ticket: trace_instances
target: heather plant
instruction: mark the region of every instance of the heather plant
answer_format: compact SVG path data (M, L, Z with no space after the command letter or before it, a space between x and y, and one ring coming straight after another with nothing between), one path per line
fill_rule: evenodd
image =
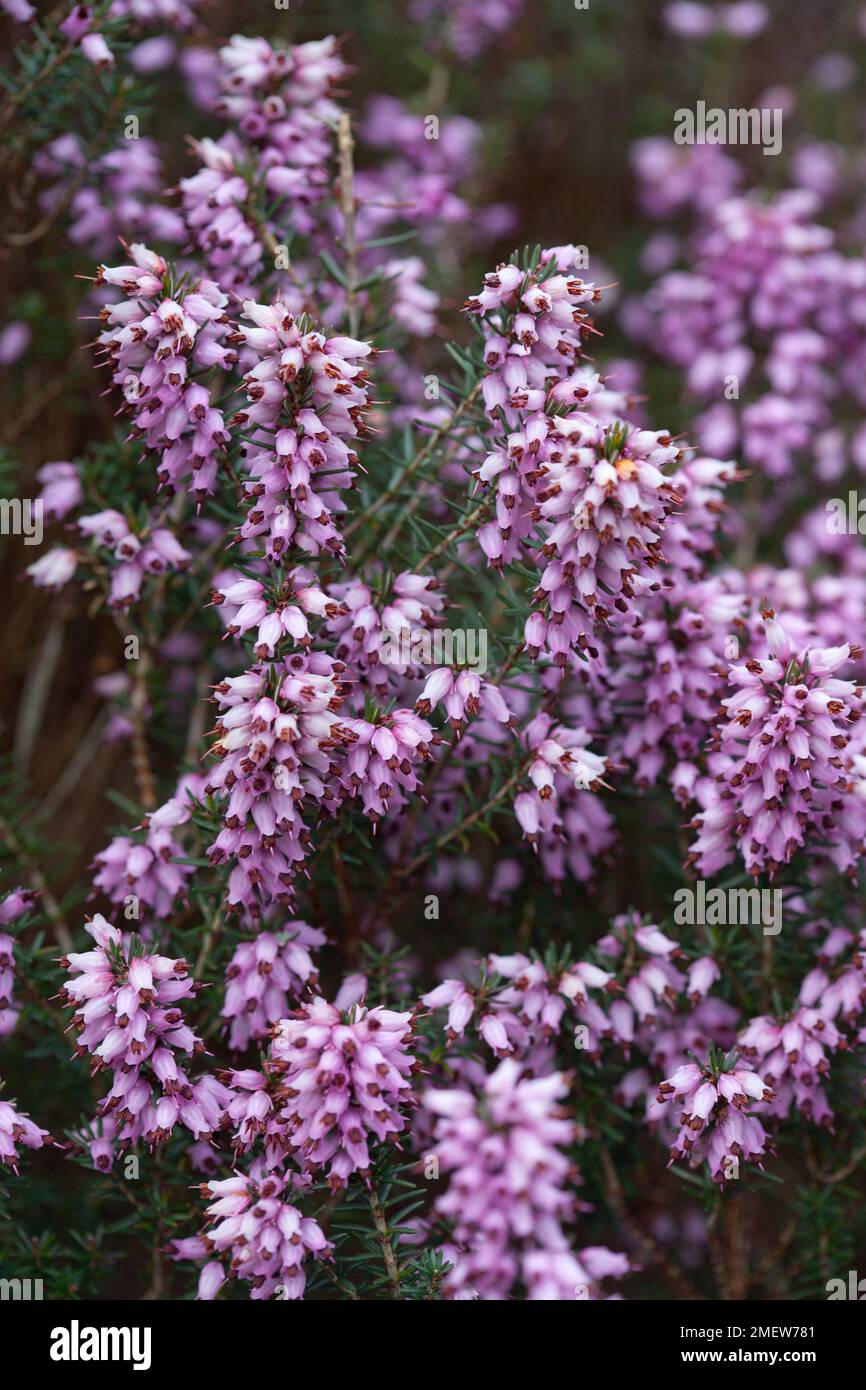
M662 278L622 309L637 360L617 359L601 335L611 286L578 242L500 247L520 222L506 202L476 203L485 132L445 100L443 71L478 61L521 20L519 3L415 5L432 85L415 97L368 91L360 113L351 95L365 49L333 34L238 33L213 42L197 6L111 2L39 23L26 3L5 6L24 35L5 83L10 171L27 171L34 243L50 233L69 321L79 322L80 448L37 460L42 546L20 567L34 611L101 635L92 728L41 805L27 775L33 745L58 729L50 628L29 675L0 795L4 888L0 903L0 1138L3 1276L44 1278L53 1298L493 1300L817 1296L853 1259L865 1145L866 939L858 913L866 838L866 725L862 719L866 581L858 538L817 526L814 487L849 475L824 463L835 447L858 466L866 263L803 190L745 193L734 157L654 139L636 147L647 217L692 216L697 229L667 250L694 261L673 272L650 227L643 262ZM97 756L110 756L117 817L86 867L51 842L52 808ZM158 93L183 74L191 134L181 156L161 136ZM738 42L762 31L764 6L716 6L712 23ZM661 358L675 374L675 423L641 387ZM23 319L4 332L8 363L42 350ZM682 37L702 35L690 6L667 6L667 25ZM68 118L84 87L89 105L73 131ZM769 889L780 907L770 924L760 906Z

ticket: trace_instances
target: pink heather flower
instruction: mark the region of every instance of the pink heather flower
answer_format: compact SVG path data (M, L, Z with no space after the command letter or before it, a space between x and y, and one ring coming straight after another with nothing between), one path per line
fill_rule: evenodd
M695 1003L706 995L711 987L722 975L716 962L711 957L702 957L691 964L688 970L687 979L687 991L690 1002Z
M0 901L0 925L6 925L16 920L30 910L37 898L37 894L29 889L17 887L3 897Z
M431 34L442 32L443 43L463 62L473 61L516 22L523 7L524 0L413 0L411 11L413 19L421 26L424 37L429 43Z
M516 264L501 265L485 277L483 292L467 300L463 311L481 319L485 338L485 361L488 371L482 390L488 414L501 407L510 428L519 425L519 412L529 412L534 419L547 403L550 378L566 384L557 400L583 403L593 386L593 378L568 380L581 360L583 339L593 333L592 321L585 307L600 297L594 286L573 273L579 257L573 246L547 250L535 272L524 272Z
M131 17L140 24L150 27L161 25L170 30L182 32L192 28L198 20L197 9L202 0L112 0L111 10L112 16Z
M128 412L133 416L133 434L159 455L158 481L173 490L184 484L201 500L215 489L218 456L229 438L221 412L212 405L209 388L198 379L215 366L231 367L237 355L226 346L228 299L212 280L201 280L169 299L167 292L171 279L168 263L140 243L129 246L132 264L99 268L94 285L118 287L127 298L105 306L100 317L106 325L96 341L106 357L115 384L122 388Z
M88 248L94 259L114 254L119 239L147 242L151 240L181 244L187 239L181 217L160 200L166 182L157 145L147 137L120 143L94 160L89 158L85 147L74 133L66 132L43 146L35 156L34 167L47 183L38 200L48 215L55 214L69 204L68 241Z
M677 146L671 139L663 137L645 137L635 142L631 151L631 159L638 182L638 197L641 207L652 218L666 218L690 208L712 210L738 187L743 178L742 168L720 146L712 145ZM694 294L699 296L699 286L694 286ZM668 269L667 263L659 269Z
M566 1012L571 1011L572 1023L587 1018L588 989L607 989L614 977L589 961L550 969L542 962L521 954L508 956L491 954L483 959L483 978L477 986L450 979L423 996L421 1002L430 1009L448 1007L447 1038L448 1045L462 1037L471 1021L484 1043L500 1058L513 1054L526 1057L559 1035Z
M128 55L130 64L139 73L148 74L161 71L172 64L177 54L177 45L168 35L158 35L138 42Z
M410 334L419 337L426 337L434 332L436 325L436 310L439 305L439 296L421 282L428 269L419 256L405 258L397 258L386 261L381 268L382 275L389 281L392 295L392 310L396 324Z
M215 730L218 740L210 752L219 760L209 771L205 793L225 802L225 823L208 851L213 863L236 861L229 878L227 906L259 915L262 905L291 904L296 867L306 858L310 835L302 816L305 802L334 808L343 794L328 783L334 749L349 738L336 715L343 701L342 664L318 653L289 658L283 666L254 668L240 676L227 678L218 685L215 695L222 710Z
M254 439L245 459L250 507L240 533L245 538L264 537L267 557L276 562L292 544L315 556L324 548L342 556L345 547L335 521L344 507L339 491L351 484L358 459L353 443L364 430L364 415L369 405L366 369L360 363L374 351L369 344L344 336L327 337L296 318L284 302L267 305L245 300L241 325L230 337L244 351L244 364L251 363L242 380L249 404L232 418Z
M475 1002L472 993L464 983L458 980L447 980L421 997L421 1003L431 1010L448 1007L447 1030L448 1041L452 1042L462 1036L475 1011Z
M668 1078L660 1083L656 1100L661 1105L673 1098L681 1111L680 1129L672 1149L670 1162L685 1156L693 1166L706 1157L712 1178L723 1183L730 1175L725 1166L727 1159L755 1159L759 1167L766 1150L767 1137L761 1123L745 1111L753 1100L771 1102L775 1094L761 1077L739 1062L713 1070L689 1061L681 1066Z
M213 1300L226 1279L242 1279L251 1285L250 1299L257 1300L279 1296L282 1300L303 1298L306 1284L305 1264L308 1257L327 1259L333 1248L314 1219L304 1216L291 1201L298 1179L292 1175L280 1176L257 1162L247 1174L237 1172L229 1179L202 1184L201 1193L210 1203L205 1212L208 1224L200 1236L174 1241L174 1259L206 1260L200 1277L198 1299ZM228 1259L228 1271L222 1261Z
M466 302L465 311L482 319L487 370L482 389L488 413L501 431L475 477L495 498L495 522L485 522L477 536L490 564L497 568L529 553L540 573L525 631L526 648L533 657L543 652L565 668L574 649L598 657L595 636L612 625L636 624L641 597L661 586L653 573L662 563L665 522L683 497L668 473L683 457L667 433L639 429L618 417L627 402L606 390L598 375L581 364L584 341L595 331L586 307L599 293L573 273L579 254L574 246L544 251L537 269L525 272L512 263L487 276L482 294Z
M676 0L676 2L666 5L663 15L666 24L674 32L683 37L702 38L712 33L716 26L716 15L709 5L698 3L693 0Z
M699 446L712 453L721 448L773 478L794 478L795 470L827 449L827 424L859 406L862 394L856 366L862 360L864 339L860 308L863 262L845 255L835 243L832 230L813 221L819 198L808 188L789 189L768 200L756 195L730 197L726 187L698 188L705 178L696 149L686 155L671 144L667 157L654 149L647 167L657 186L664 181L665 159L681 165L687 185L680 206L693 202L699 215L695 233L686 246L688 267L668 270L628 312L628 330L682 370L685 388L707 404L693 424ZM742 405L719 399L727 375L741 378ZM723 158L706 146L702 161ZM782 95L776 94L768 104L782 109ZM816 183L820 196L827 170Z
M803 992L808 992L809 984L820 1007L799 1007L786 1020L778 1021L766 1016L753 1019L737 1037L737 1047L749 1061L758 1067L775 1093L772 1113L784 1118L794 1106L809 1121L832 1129L834 1116L824 1088L830 1072L832 1054L847 1045L844 1036L832 1019L833 997L828 991L829 979L822 971L813 971L804 983ZM854 993L858 1014L862 1006L863 977L861 972Z
M434 706L442 703L451 726L459 733L468 716L488 715L496 722L506 725L513 725L513 716L500 689L474 671L442 667L435 670L428 676L420 695L415 704L415 709L422 714L430 714Z
M293 1012L275 1026L270 1068L279 1077L281 1100L280 1118L284 1144L308 1170L324 1169L332 1189L341 1188L355 1171L365 1176L371 1163L370 1144L394 1138L404 1131L406 1122L401 1110L414 1104L410 1078L416 1063L408 1049L413 1026L412 1014L355 1005L344 1018L334 1006L319 998Z
M114 56L104 38L101 34L91 32L84 35L80 42L81 51L88 61L101 68L114 66Z
M285 651L297 647L308 648L311 640L308 616L334 619L341 611L341 605L321 589L312 571L298 567L285 573L276 596L269 600L265 596L265 584L252 579L229 576L213 593L213 602L219 606L229 635L239 636L256 629L255 655L260 659L273 659L277 648L285 643Z
M15 1029L21 1009L14 1004L13 996L15 974L14 939L9 935L0 933L0 1038L9 1036Z
M364 1003L368 990L368 978L360 973L353 973L344 977L343 981L334 998L334 1006L342 1013L348 1012L355 1004Z
M436 621L446 602L436 578L403 572L395 577L387 593L378 595L366 584L357 579L329 586L329 593L341 602L334 616L328 616L327 629L336 642L335 655L352 669L359 682L358 697L363 697L363 686L371 686L386 699L389 690L404 690L401 678L408 674L420 676L424 637L435 630Z
M93 14L90 6L80 3L74 5L70 12L58 27L60 31L72 43L78 42L86 34L91 30L93 23Z
M740 38L752 38L761 33L768 23L770 17L768 7L757 0L735 0L735 3L724 4L719 11L719 24L730 35Z
M345 798L359 796L364 812L375 827L382 818L403 809L411 796L422 787L417 768L432 760L431 747L442 741L430 725L411 710L398 708L374 723L363 719L348 719L343 721L344 737L347 749L338 777Z
M263 248L255 227L245 213L250 189L240 170L243 166L243 147L238 139L229 134L218 141L207 138L194 142L193 149L201 165L195 174L180 181L184 218L213 275L228 288L240 293L249 293L261 271Z
M531 721L521 735L521 742L533 752L527 774L533 790L519 790L514 801L515 816L525 837L542 859L546 875L557 884L569 873L582 882L594 878L598 863L614 842L613 820L596 793L608 785L603 779L612 769L611 761L587 747L589 735L585 729L556 725L548 714L542 712Z
M56 591L63 587L74 575L78 564L78 556L75 551L67 548L54 548L43 555L36 561L27 567L26 572L38 587L48 588Z
M226 991L221 1016L231 1020L229 1047L243 1051L252 1040L265 1038L270 1034L273 1024L287 1014L290 996L298 997L307 986L314 987L318 980L310 951L326 945L326 934L300 920L287 921L279 933L261 932L253 940L240 943L236 948L226 972Z
M320 206L330 190L329 162L334 152L334 130L340 113L329 92L348 72L335 37L279 49L264 39L235 35L194 77L203 94L205 104L232 121L236 127L218 141L204 140L195 146L203 167L180 185L186 220L213 274L228 289L243 297L261 276L266 238L295 232L306 238L316 231L323 217ZM273 219L260 231L248 215L248 202L255 190L248 182L251 167L257 184L265 188ZM303 292L298 294L298 309L305 308Z
M18 1172L18 1146L23 1145L33 1150L55 1142L47 1131L40 1128L25 1114L18 1111L12 1103L0 1099L0 1163L8 1165L17 1176Z
M86 1145L95 1171L106 1172L111 1170L114 1161L118 1127L111 1115L111 1113L91 1121L77 1137L82 1146Z
M40 495L46 520L62 520L70 510L79 505L84 496L76 465L69 462L56 462L45 464L37 473L37 479L44 485Z
M167 827L149 820L142 838L135 840L126 836L116 836L105 849L96 855L94 863L98 870L93 879L94 889L103 892L115 906L124 907L135 898L136 920L144 921L151 917L167 918L186 897L185 884L194 872L193 866L178 862L184 855L183 848Z
M77 524L83 535L111 550L111 560L118 563L111 565L111 583L108 602L110 606L123 609L138 599L143 581L147 575L160 575L172 570L184 568L192 558L167 527L157 527L150 531L145 525L140 534L131 531L124 517L112 508L101 512L80 517Z
M728 719L716 736L718 754L714 760L716 787L706 789L705 808L692 823L699 832L689 859L710 875L733 858L736 847L754 876L766 870L771 877L803 847L829 858L839 872L849 870L862 853L866 831L866 801L849 748L852 728L862 715L862 692L854 681L838 679L834 673L847 662L859 659L860 651L846 643L835 648L797 647L770 613L763 625L769 656L730 664L730 681L736 692L721 701Z
M431 1147L443 1172L450 1175L447 1191L436 1199L435 1214L453 1226L453 1243L458 1255L445 1283L448 1296L497 1300L519 1295L521 1287L529 1299L571 1299L588 1295L593 1279L570 1247L562 1226L573 1218L575 1200L566 1185L574 1174L562 1150L576 1139L576 1127L558 1103L568 1093L566 1080L558 1071L534 1080L522 1074L520 1063L508 1058L484 1081L477 1095L469 1090L427 1090L422 1102L437 1118Z
M7 324L0 332L0 365L9 366L19 359L26 351L30 344L32 337L32 331L28 324L21 320L14 320Z
M769 18L768 8L756 0L738 0L734 3L715 5L697 3L693 0L677 0L664 8L664 20L668 27L681 37L703 39L720 30L738 38L753 38L765 28Z
M177 1053L189 1056L205 1052L201 1041L185 1024L178 1002L193 997L197 988L188 975L186 962L147 952L139 938L123 934L98 914L85 925L97 948L83 953L71 953L60 962L72 976L60 992L61 1001L74 1007L73 1026L77 1035L76 1056L91 1054L93 1074L106 1070L113 1072L113 1086L99 1107L100 1117L110 1116L122 1145L128 1147L142 1137L151 1148L167 1140L179 1121L197 1138L208 1139L221 1122L227 1093L221 1084L206 1076L192 1083L177 1061Z

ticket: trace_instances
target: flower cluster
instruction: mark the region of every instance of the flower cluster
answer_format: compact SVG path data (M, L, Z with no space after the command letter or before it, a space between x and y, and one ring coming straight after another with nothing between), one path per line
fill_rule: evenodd
M0 1100L0 1162L17 1174L19 1157L18 1146L23 1146L32 1149L39 1149L46 1145L54 1143L50 1134L38 1126L25 1114L17 1110L13 1103Z
M304 1216L291 1200L295 1185L293 1178L269 1171L258 1163L246 1174L238 1173L227 1179L203 1184L200 1191L209 1203L205 1214L209 1224L202 1235L174 1241L174 1259L206 1260L199 1281L199 1299L210 1300L216 1297L226 1278L243 1280L251 1284L250 1299L280 1298L286 1300L303 1298L306 1282L305 1264L308 1258L327 1259L332 1248L315 1219ZM228 1260L228 1274L222 1260Z
M565 1185L574 1174L563 1150L577 1139L576 1127L559 1104L567 1093L567 1080L557 1071L540 1078L525 1077L518 1062L508 1058L486 1079L479 1095L463 1089L426 1091L423 1104L436 1116L433 1147L440 1169L449 1174L448 1188L434 1203L437 1215L454 1226L452 1238L457 1254L448 1278L449 1296L495 1300L507 1298L521 1287L529 1300L564 1300L589 1297L595 1282L589 1270L572 1251L563 1227L573 1216L574 1200ZM596 1264L598 1272L625 1274L629 1260L603 1252L611 1258L607 1268Z
M318 998L275 1025L270 1068L279 1077L281 1101L280 1119L283 1142L306 1168L324 1171L332 1188L343 1187L354 1172L365 1174L370 1166L370 1142L396 1139L406 1127L405 1110L415 1102L410 1079L416 1062L408 1049L413 1027L411 1014L355 1005L344 1018L337 1008Z
M657 1099L660 1106L671 1100L682 1107L681 1126L673 1147L671 1160L685 1157L693 1164L705 1157L713 1179L722 1182L738 1174L738 1161L754 1159L759 1167L767 1149L767 1137L761 1122L746 1111L752 1099L769 1103L773 1098L773 1092L759 1075L739 1064L726 1059L718 1069L710 1070L688 1062L659 1084Z
M235 860L228 887L228 907L258 915L261 902L290 904L296 863L304 861L310 836L301 814L305 797L327 802L332 749L344 736L335 711L341 706L340 665L328 657L315 655L293 658L283 667L259 667L220 682L216 694L221 710L216 729L218 740L210 752L220 760L210 772L205 793L226 801L224 825L208 851L214 864Z
M222 413L213 404L209 388L194 376L217 366L227 368L236 361L236 355L226 342L228 323L225 311L229 299L213 280L201 279L193 288L172 290L168 262L139 243L129 245L130 264L100 267L94 285L120 288L125 297L118 303L107 303L101 316L106 326L96 338L116 385L120 387L133 423L133 436L159 455L158 476L160 485L173 490L185 485L199 500L215 490L219 454L229 438Z
M13 996L15 973L14 939L5 933L0 933L0 1038L7 1036L15 1030L21 1009L15 1003Z
M157 526L140 535L131 530L126 518L113 508L100 512L81 516L77 523L82 535L108 551L112 562L108 602L111 607L125 609L138 599L145 576L165 574L168 570L183 569L192 558L169 528Z
M151 1148L166 1141L179 1122L196 1138L208 1139L222 1121L221 1086L207 1075L193 1083L177 1062L177 1053L188 1057L205 1052L202 1042L185 1023L179 1003L194 996L196 989L184 962L149 952L136 936L126 936L98 914L85 925L96 946L87 952L70 953L61 963L71 973L59 997L72 1007L77 1056L91 1055L93 1072L110 1071L113 1087L99 1106L99 1115L111 1117L124 1148L142 1138Z
M326 941L325 932L299 920L287 921L279 934L262 931L252 940L241 942L236 948L226 971L226 990L221 1015L230 1020L229 1045L233 1050L244 1050L252 1040L266 1038L276 1022L286 1015L290 996L297 996L307 987L314 987L318 981L310 950L322 947Z
M702 872L712 873L731 860L735 843L748 869L756 874L765 869L771 876L812 838L840 872L848 870L862 853L866 836L866 788L848 750L852 725L862 717L862 694L855 682L839 679L834 673L861 653L847 644L836 648L798 648L770 614L764 626L768 657L730 665L730 680L736 692L721 701L728 719L719 732L715 766L716 786L707 789L705 808L694 821L699 833L691 856Z
M249 292L260 276L266 246L280 240L274 234L277 227L308 235L317 225L316 212L329 187L328 162L333 152L333 129L339 112L329 93L348 72L334 37L286 48L273 47L267 40L236 35L218 53L217 92L209 103L215 112L231 120L234 128L218 140L204 139L194 146L202 167L180 183L183 216L215 279L239 296ZM248 167L253 163L267 198L278 214L267 220L254 215L257 191L248 180Z
M681 152L655 144L638 152L648 187L670 189L669 165L679 165L680 205L697 204L697 225L686 247L687 268L665 270L641 300L630 300L624 314L633 334L683 371L686 389L705 404L692 426L699 445L710 453L734 454L767 475L795 486L798 461L817 453L819 474L826 479L841 476L847 455L857 458L862 447L862 429L849 439L837 423L850 400L857 416L863 404L861 367L866 349L861 308L866 279L863 258L843 255L830 229L813 220L820 200L810 189L790 189L768 200L756 195L731 195L730 172L734 162L711 146Z
M9 1035L15 1030L21 1009L14 1001L13 994L15 979L15 942L11 935L0 932L0 1039ZM35 895L29 890L18 887L8 893L0 903L0 926L11 924L26 914L33 905Z
M358 461L354 442L362 432L369 399L367 371L361 363L372 354L371 345L345 336L328 337L295 316L283 302L265 305L248 300L243 303L243 320L231 337L250 364L242 381L248 404L234 416L234 423L251 432L254 441L245 458L246 492L251 504L240 534L246 538L266 536L267 557L278 562L292 545L314 556L324 549L344 553L336 516L344 507L339 490L351 484Z

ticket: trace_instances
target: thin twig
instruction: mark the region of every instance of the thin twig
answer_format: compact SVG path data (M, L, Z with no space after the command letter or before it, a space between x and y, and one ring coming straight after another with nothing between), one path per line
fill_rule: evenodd
M337 142L339 165L339 193L343 224L342 242L345 253L346 309L349 336L357 337L360 326L360 307L358 299L358 251L356 235L353 150L354 144L349 113L344 113L340 116L337 128Z
M599 1145L599 1152L605 1179L606 1190L609 1203L621 1226L632 1238L638 1246L645 1260L658 1266L666 1273L674 1287L682 1297L698 1301L701 1297L680 1268L649 1234L643 1231L629 1216L618 1174L609 1152L603 1145Z
M79 785L83 776L94 762L103 742L110 716L104 709L95 717L78 746L74 755L66 764L62 773L51 790L38 805L34 818L38 822L50 820Z
M37 661L28 675L23 687L20 710L13 748L13 767L18 778L25 779L33 749L62 651L64 627L63 619L58 616L50 622Z
M146 810L155 809L158 803L155 780L151 766L145 719L145 709L147 701L147 677L149 662L147 651L143 649L136 671L130 704L132 729L131 739L132 747L132 764L140 801Z
M440 556L455 541L472 528L485 512L489 510L495 500L495 494L489 494L470 512L463 519L459 526L450 531L435 547L418 562L416 572L421 573Z
M437 853L455 838L462 834L498 804L522 778L533 754L527 754L521 762L518 768L482 806L469 814L448 832L441 836L430 846L416 856L406 867L396 870L396 877L401 878L407 877L431 857Z
M206 931L194 969L194 978L198 980L202 979L210 950L221 931L222 903L220 903Z
M9 851L26 866L25 871L31 888L39 895L41 905L52 924L55 938L65 956L74 948L73 938L59 905L40 870L35 865L29 864L29 855L20 842L12 827L4 817L0 817L0 832Z
M344 535L347 539L362 525L366 525L395 495L418 470L442 439L446 437L476 399L480 390L479 382L456 408L449 418L435 429L419 452L407 466L364 512L357 517L345 528Z
M368 1190L368 1198L392 1293L395 1299L402 1299L400 1275L393 1249L386 1217L376 1187L371 1183Z

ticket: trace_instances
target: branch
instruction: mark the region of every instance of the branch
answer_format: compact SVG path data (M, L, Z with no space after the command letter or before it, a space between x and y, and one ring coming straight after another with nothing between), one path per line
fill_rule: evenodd
M419 452L398 477L393 481L365 511L357 517L345 528L344 535L347 539L362 525L366 525L396 494L410 477L415 474L441 440L446 437L470 406L474 403L481 389L479 382L443 424L437 427Z
M343 220L343 245L346 255L345 275L346 279L346 310L349 336L357 337L360 326L360 306L358 302L358 250L356 237L353 151L354 146L349 113L343 113L339 119L337 130L337 143L339 163L339 186L340 204Z
M368 1191L368 1198L392 1293L393 1298L402 1299L400 1276L393 1249L386 1216L376 1188L371 1181Z
M40 870L29 864L29 855L4 816L0 816L0 834L11 854L24 865L28 865L25 870L30 886L40 896L40 903L53 926L55 938L64 955L74 950L73 938L59 905Z

